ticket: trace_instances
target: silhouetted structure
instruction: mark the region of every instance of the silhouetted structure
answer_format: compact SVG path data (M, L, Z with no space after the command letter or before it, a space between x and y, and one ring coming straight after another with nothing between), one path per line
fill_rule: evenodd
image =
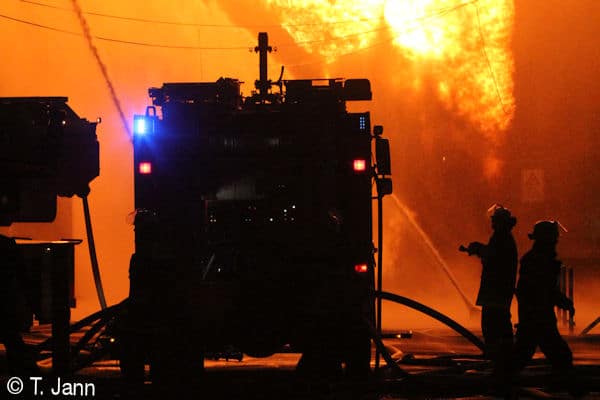
M554 371L558 376L568 379L568 383L572 386L573 371L572 353L568 345L561 337L557 327L557 322L554 306L567 310L573 315L575 311L572 301L559 290L559 276L561 265L561 261L557 259L556 247L559 235L559 223L555 221L541 221L535 224L533 232L528 237L534 241L532 248L522 257L517 292L519 321L516 336L515 353L518 371L526 366L533 356L538 345L553 367Z
M14 239L0 235L0 341L5 345L9 373L24 376L33 376L38 370L35 360L23 341L21 332L29 325L24 319L24 298L20 274L23 270L23 263Z
M482 307L481 327L486 347L486 356L494 361L494 375L495 383L501 388L508 390L510 377L513 342L513 334L510 310L515 285L518 260L517 247L511 231L516 223L516 218L512 216L509 210L501 206L495 205L491 218L493 233L487 245L479 242L471 242L467 248L461 246L460 251L466 251L470 255L476 255L481 258L482 268L480 287L476 303Z

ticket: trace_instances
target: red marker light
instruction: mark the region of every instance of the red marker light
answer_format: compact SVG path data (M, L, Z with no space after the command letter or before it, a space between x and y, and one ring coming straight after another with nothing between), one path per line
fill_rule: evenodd
M152 172L152 164L149 162L141 162L139 165L139 173L143 175L151 174Z
M364 273L368 272L368 265L366 264L358 264L354 266L354 268L355 272L360 273Z
M364 172L366 169L366 160L364 159L355 159L353 162L353 168L355 172Z

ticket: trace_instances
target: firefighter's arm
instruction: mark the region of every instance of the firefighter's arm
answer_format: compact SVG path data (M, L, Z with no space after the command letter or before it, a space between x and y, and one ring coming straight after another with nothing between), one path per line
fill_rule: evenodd
M482 243L478 242L471 242L467 247L461 246L460 250L462 251L466 251L469 255L476 255L481 258L486 257L488 252L488 249L486 245Z

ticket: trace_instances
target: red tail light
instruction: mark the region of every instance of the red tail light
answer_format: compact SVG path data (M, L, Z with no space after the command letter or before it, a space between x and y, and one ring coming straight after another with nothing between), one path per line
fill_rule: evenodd
M364 159L354 159L353 162L353 168L355 172L364 172L366 169L366 160Z
M365 262L365 264L358 264L354 266L354 268L355 272L360 273L367 273L368 271L368 266Z
M145 175L151 174L152 172L152 164L149 162L141 162L139 165L139 173Z

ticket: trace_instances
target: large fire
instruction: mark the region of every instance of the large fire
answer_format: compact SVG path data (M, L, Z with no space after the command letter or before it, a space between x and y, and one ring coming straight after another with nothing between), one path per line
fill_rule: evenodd
M489 139L496 141L507 128L512 118L514 109L513 84L512 79L514 64L510 47L514 10L513 0L481 0L477 1L437 0L343 0L333 1L305 0L291 2L287 0L266 0L269 5L281 14L282 25L301 47L310 53L322 55L327 62L333 62L340 56L383 44L393 43L400 51L396 54L417 64L426 65L429 73L433 73L437 82L437 94L447 108L470 121ZM420 89L420 76L415 76L414 89Z

